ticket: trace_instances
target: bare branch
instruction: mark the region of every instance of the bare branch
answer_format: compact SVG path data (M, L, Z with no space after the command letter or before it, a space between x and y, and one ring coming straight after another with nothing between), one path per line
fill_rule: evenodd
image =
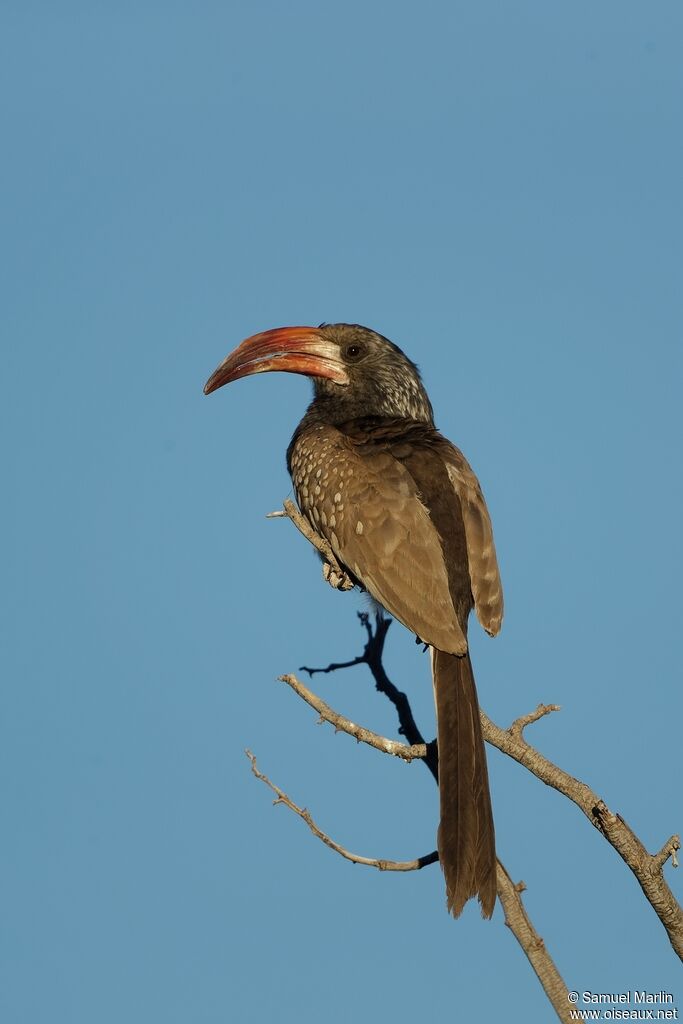
M534 928L523 905L520 894L526 888L523 882L514 884L503 864L498 859L497 866L497 893L504 912L505 923L512 931L519 942L560 1020L567 1023L572 1020L567 988L552 959L543 941Z
M410 861L399 861L370 858L351 853L333 840L317 826L309 812L295 804L288 795L277 786L264 774L258 769L255 756L250 750L244 751L251 762L251 769L256 778L265 783L276 795L275 805L282 803L304 820L313 834L327 846L344 858L354 863L375 868L382 871L405 872L419 870L438 861L438 854L435 850L429 854Z
M652 855L622 817L611 812L603 800L586 784L575 778L547 759L524 739L524 728L561 708L557 705L539 704L534 711L516 719L506 731L490 720L484 711L480 711L483 735L486 741L525 767L545 784L563 794L580 808L593 826L597 828L618 853L636 877L647 899L659 917L678 956L683 960L683 911L664 878L663 867L670 856L674 867L678 866L677 852L680 848L680 836L673 835L657 854ZM379 672L385 675L381 663L381 654L387 627L383 617L378 621L375 633L381 634L381 640L372 657L367 656L368 644L359 660L367 662L377 682ZM428 757L429 746L414 742L411 748L414 757ZM393 684L389 683L389 688L383 685L382 690L395 703L392 693ZM366 617L361 622L370 635L373 630ZM397 756L402 756L399 750L391 750Z
M506 924L515 934L523 933L525 940L522 944L531 963L542 982L544 988L562 1021L570 1019L562 1010L567 1011L566 988L542 940L535 931L522 904L520 893L525 888L523 884L514 885L502 864L498 861L497 878L499 895L504 912ZM255 755L247 749L246 754L251 764L252 773L276 794L275 805L284 804L305 822L316 837L332 850L351 862L383 871L407 872L421 869L438 861L437 851L410 861L398 861L365 857L348 851L319 828L308 811L295 804L290 797L258 769Z
M533 712L518 718L512 723L508 730L511 735L517 739L522 740L524 728L528 725L536 722L546 715L561 710L561 705L549 705L539 704Z
M653 858L653 866L659 871L670 857L674 868L679 866L677 852L681 847L680 837L674 834L664 845L660 851Z
M266 518L289 518L306 539L315 547L324 559L323 575L326 581L336 589L345 590L353 589L355 584L340 565L330 546L325 539L318 534L301 514L291 500L286 499L283 504L283 511L269 513Z
M385 753L399 757L408 762L416 759L424 759L426 755L426 748L424 744L409 746L401 742L389 739L382 736L354 723L329 707L324 701L310 690L292 674L287 674L278 678L287 684L320 715L320 719L333 725L336 731L342 731L352 736L359 742L365 743Z
M590 787L561 769L542 755L523 738L523 728L558 709L558 705L540 705L535 711L519 718L506 730L496 725L481 711L482 731L487 742L514 759L547 785L563 794L580 808L588 819L614 848L634 874L649 902L659 917L678 956L683 960L683 912L663 876L663 866L671 856L673 866L677 865L676 853L680 846L680 838L675 834L656 855L651 855L622 817L612 812ZM427 759L430 747L423 743L407 745L384 738L351 722L330 707L292 675L280 677L339 731L345 731L360 741L405 760Z
M527 743L524 737L524 729L552 712L561 710L559 706L539 704L535 711L517 718L506 731L495 725L482 710L481 715L484 738L576 804L616 850L635 875L645 895L664 925L674 949L683 960L683 913L663 877L663 867L670 856L674 867L678 866L677 852L680 848L680 837L673 835L656 855L651 855L621 816L613 814L587 785L560 769ZM382 664L383 647L390 620L378 614L374 632L366 613L359 616L369 638L362 655L350 661L330 664L324 669L303 669L312 675L317 672L330 672L364 663L370 668L378 691L383 693L392 701L399 717L400 731L409 741L410 745L396 743L351 722L332 709L292 675L282 677L325 721L382 751L409 761L421 757L436 779L438 766L435 743L426 744L414 720L408 699L387 677ZM567 989L544 945L531 923L521 901L522 883L514 885L502 864L498 861L497 884L506 922L524 950L560 1020L569 1021ZM325 541L316 534L291 502L287 500L283 512L326 559L324 578L334 586L347 589L353 584ZM376 861L350 854L319 830L306 811L299 808L258 772L251 754L253 772L269 785L282 801L303 818L320 839L347 859L377 867L393 862ZM436 855L405 864L433 863Z
M498 860L497 887L506 922L522 947L562 1022L569 1021L568 1013L567 989L548 952L531 925L520 895L522 888L514 886L502 865ZM424 742L410 746L389 740L352 723L333 710L294 676L290 674L279 678L285 682L312 707L319 713L322 720L334 725L336 731L344 731L383 752L402 757L406 760L423 759L427 765L428 747ZM315 834L343 856L356 862L378 866L377 862L349 854L318 830L311 820L307 812L303 812L287 798L282 800L304 819ZM439 860L435 852L428 858L420 858L419 867ZM281 792L257 772L252 760L252 769L259 778L263 778L279 796ZM435 779L438 771L434 751L434 773ZM410 870L406 866L392 870Z
M622 817L611 812L603 800L587 785L555 765L527 743L521 734L525 725L537 720L557 706L541 706L534 712L517 720L507 731L493 723L482 710L481 715L483 735L487 741L522 765L543 782L564 795L578 806L593 826L597 828L633 872L647 899L660 919L678 956L683 960L683 911L676 900L663 875L663 867L670 856L675 867L677 862L676 853L680 846L680 837L674 835L657 854L651 855L641 841Z
M295 505L290 499L286 499L283 503L283 512L285 516L291 520L296 527L302 534L318 551L330 565L334 565L341 569L331 548L327 541L316 532L299 512Z
M520 892L525 888L523 883L514 885L502 864L498 862L497 875L498 893L504 913L506 924L517 937L540 980L561 1021L569 1021L568 1012L567 990L544 944L532 926L521 900ZM437 851L410 861L398 861L365 857L348 851L319 828L308 811L295 804L290 797L258 769L255 755L247 749L246 754L251 764L252 773L276 794L274 805L284 804L305 822L314 835L332 850L351 862L383 871L405 872L419 870L439 861Z

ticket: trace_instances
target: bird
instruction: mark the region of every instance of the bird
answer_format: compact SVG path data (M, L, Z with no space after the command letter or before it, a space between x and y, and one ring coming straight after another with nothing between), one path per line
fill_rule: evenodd
M207 395L242 377L278 370L307 376L313 383L313 397L287 448L287 463L300 512L315 532L327 542L344 573L430 649L436 713L440 810L437 846L445 881L447 910L457 918L470 898L478 898L483 918L492 917L496 899L496 858L494 824L477 694L468 647L468 619L473 608L484 631L495 637L503 619L503 595L490 517L478 480L461 451L435 428L433 409L417 367L395 343L372 329L356 324L324 323L317 327L297 326L272 329L250 336L221 362L203 388Z

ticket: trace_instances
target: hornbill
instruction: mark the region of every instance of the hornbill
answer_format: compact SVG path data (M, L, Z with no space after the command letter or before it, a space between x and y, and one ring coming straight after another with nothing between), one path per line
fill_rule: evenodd
M483 917L491 917L496 899L496 862L493 819L477 697L467 641L468 616L473 606L484 630L497 635L503 616L503 599L490 519L478 480L461 452L435 429L432 408L417 368L395 344L367 327L342 323L273 329L248 338L221 363L204 386L206 394L247 375L277 370L305 374L313 381L314 396L288 447L287 462L300 510L317 533L325 538L346 574L431 649L437 723L440 818L437 847L446 882L447 908L457 918L469 898L478 897Z

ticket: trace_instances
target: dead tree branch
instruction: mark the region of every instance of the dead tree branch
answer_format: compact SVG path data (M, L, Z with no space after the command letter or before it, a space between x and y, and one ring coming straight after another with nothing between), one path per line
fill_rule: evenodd
M336 731L342 731L352 736L359 742L365 743L385 753L399 757L408 762L414 759L426 759L426 748L424 743L411 746L404 743L386 738L352 722L331 708L292 674L287 674L278 678L286 683L307 703L320 715L320 721L325 721L333 725Z
M683 959L683 913L663 876L664 865L670 857L674 867L678 866L679 836L673 835L656 854L650 854L622 817L613 813L589 786L565 772L538 752L524 738L524 729L560 707L540 704L535 710L516 719L506 731L494 724L482 710L481 715L484 739L525 767L538 778L574 802L623 859L636 877L647 899L659 917L677 954ZM352 722L332 709L292 674L280 677L326 721L362 742L408 762L420 758L436 779L438 770L436 743L426 743L415 722L407 696L388 679L382 663L384 643L391 620L378 613L374 630L366 613L359 616L368 636L363 654L347 662L333 663L322 669L303 667L310 675L366 664L372 673L377 691L385 694L395 707L399 720L399 734L406 737L408 744L390 740ZM508 924L522 947L560 1020L568 1021L567 989L544 944L530 922L520 896L524 883L515 885L499 860L497 876L498 894ZM249 754L254 774L276 793L276 803L283 803L304 820L319 839L346 859L382 870L416 870L439 859L436 853L406 863L361 857L347 851L319 829L306 810L300 808L257 769L253 755ZM353 582L346 574L329 547L310 527L291 501L286 501L283 512L270 514L289 518L325 559L323 575L327 582L340 589L351 589Z
M568 1023L570 1006L567 999L567 989L543 941L533 927L521 899L524 884L515 885L499 860L497 874L497 892L504 912L505 922L517 939L561 1021ZM423 741L410 746L390 740L350 722L332 709L293 675L289 674L279 678L287 684L320 715L320 721L327 721L338 731L346 732L360 742L364 742L383 752L402 757L408 762L421 758L437 778L438 769L436 753L433 744L427 745ZM321 832L312 822L307 812L303 812L286 797L283 802L302 817L317 836L330 847L354 862L375 866L398 863L389 861L376 861L350 854ZM436 853L412 862L398 862L401 866L391 870L410 870L403 864L425 865L439 860ZM264 779L279 796L281 791ZM366 659L360 658L348 664L362 663ZM252 769L259 778L263 778L256 770L252 761ZM433 757L432 764L427 763L429 754Z
M485 740L521 764L544 783L560 792L578 806L591 823L613 847L635 876L646 898L660 918L675 952L683 961L683 910L675 898L663 875L664 864L670 858L674 867L678 866L677 853L681 846L680 835L673 834L656 854L651 854L623 818L609 810L605 802L587 785L561 769L524 740L524 728L559 709L559 705L540 705L533 712L517 718L506 731L494 723L481 711L482 728ZM386 677L380 661L389 620L379 617L374 632L367 616L361 620L369 637L363 655L347 664L367 663L372 673L378 690L385 693L397 708L402 732L408 737L412 751L424 742L415 725L405 721L396 694L407 704L407 699ZM306 537L310 529L292 502L287 501L283 511ZM339 572L343 574L329 546L315 534L315 545L326 559L332 559ZM434 775L436 767L436 751L425 746L424 758ZM402 756L397 750L391 750L397 756ZM305 669L310 674L317 670ZM329 665L325 671L334 671Z
M301 516L297 508L291 500L286 499L283 504L283 509L268 514L267 518L289 518L306 539L318 550L324 561L323 576L326 581L336 589L351 590L355 585L339 564L329 544L320 536L313 529L305 518Z
M520 894L526 888L523 882L513 883L503 864L498 859L497 868L497 893L504 912L505 922L517 939L539 980L560 1021L567 1022L572 1020L567 988L543 940L535 930L523 905Z
M276 794L274 805L283 804L304 820L313 834L327 846L344 858L354 863L375 868L382 871L405 872L419 870L424 867L438 862L438 855L437 851L410 861L400 861L370 858L352 853L333 840L317 826L307 809L300 807L265 775L258 769L255 756L251 751L247 750L246 754L250 761L252 773Z
M614 849L634 874L646 898L656 912L666 931L674 951L683 960L683 910L676 900L663 875L664 864L671 857L673 866L677 866L677 852L680 848L680 836L672 835L657 854L651 855L621 815L613 813L602 799L587 785L555 765L527 743L522 734L524 726L557 709L555 705L539 705L535 712L516 720L507 731L493 723L482 710L481 715L483 734L487 741L525 767L545 784L561 793L574 803Z
M564 795L579 807L588 819L614 848L635 875L647 899L659 917L677 954L683 959L683 912L663 876L663 867L670 856L675 867L678 863L677 852L680 848L680 837L674 834L656 854L650 854L623 818L612 812L590 787L562 770L529 745L523 737L523 727L560 708L556 705L540 705L535 711L519 718L506 731L494 724L482 710L481 715L483 734L487 741L522 765L543 782ZM317 711L321 719L334 725L335 730L347 732L359 741L408 761L423 759L427 762L431 754L430 745L420 742L408 745L389 740L351 723L352 729L344 727L348 720L334 711L293 675L280 677Z

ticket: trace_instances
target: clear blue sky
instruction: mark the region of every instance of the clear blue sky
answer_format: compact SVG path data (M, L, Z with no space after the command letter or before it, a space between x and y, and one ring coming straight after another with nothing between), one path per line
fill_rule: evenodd
M486 924L471 905L458 923L447 918L438 868L403 877L351 867L324 848L250 776L243 749L343 844L366 855L407 858L432 850L437 810L436 788L420 765L406 767L325 728L275 677L302 664L351 657L360 650L359 599L324 587L315 558L290 524L263 519L290 493L283 453L310 391L304 379L273 373L204 398L202 383L228 351L254 330L342 319L369 324L395 340L421 365L441 429L463 448L482 479L494 521L508 603L503 633L495 642L474 631L472 645L482 704L500 725L546 701L564 708L528 734L549 757L594 786L654 850L682 824L680 761L682 63L680 3L274 3L7 3L1 13L3 370L0 432L4 443L0 876L2 880L0 1017L9 1024L163 1024L391 1019L550 1021L552 1011L499 912ZM673 991L683 1011L680 965L627 868L574 808L494 750L490 759L500 855L514 878L526 880L528 909L570 987L612 992L636 988ZM361 670L318 681L319 693L352 718L391 736L395 717ZM433 729L427 661L396 625L387 662L395 681L409 690L425 733ZM679 895L683 875L665 869Z

